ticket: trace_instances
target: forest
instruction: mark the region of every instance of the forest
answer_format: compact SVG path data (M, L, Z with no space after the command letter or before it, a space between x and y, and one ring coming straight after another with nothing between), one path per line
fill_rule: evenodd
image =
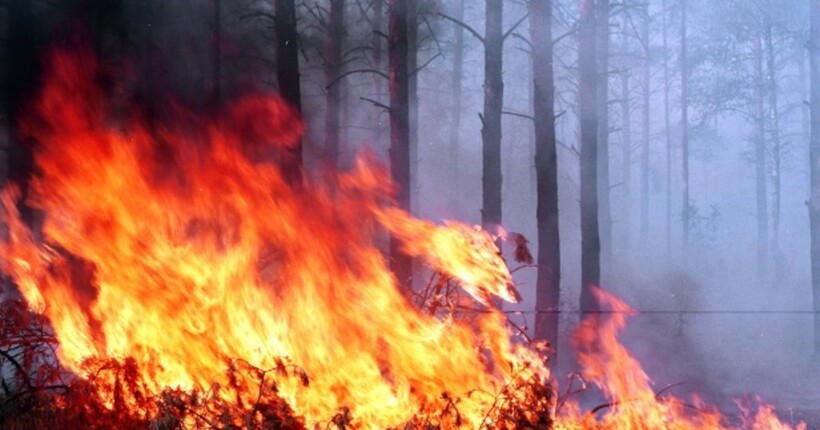
M0 0L0 168L2 172L0 270L4 275L0 304L23 303L0 329L0 422L20 429L43 421L7 421L33 392L72 392L63 372L82 376L95 366L118 375L100 382L106 391L69 401L70 414L48 422L160 428L305 428L322 423L342 428L560 428L590 428L590 422L555 413L577 386L598 385L600 392L577 394L580 409L618 409L624 398L691 392L723 410L754 393L777 407L783 428L819 423L820 279L820 0ZM643 367L648 389L641 395L610 387L584 372L585 355L613 350L579 346L580 333L607 335L613 326L621 327L620 340ZM374 370L359 380L411 404L368 409L362 394L320 378L358 353ZM424 355L408 333L417 333L452 356L430 355L433 376L400 370L394 359ZM464 363L459 388L468 393L505 386L487 405L441 381L422 396L425 380ZM195 391L229 357L229 382L239 405ZM183 334L217 338L189 368L169 321L179 318ZM718 427L695 400L703 415L685 428L752 428L732 415ZM335 400L305 400L296 394L305 380ZM21 348L15 330L37 326L30 354ZM339 338L340 349L305 352L288 342L317 345ZM532 357L518 343L532 344L548 365L531 367ZM257 356L263 341L275 344L276 359ZM263 395L268 373L299 381L276 383ZM432 333L451 329L468 341L442 340ZM147 332L168 334L168 342L136 340ZM191 409L169 422L167 408L181 404ZM244 404L256 383L259 395L249 413ZM162 403L142 404L147 393L161 393ZM481 330L494 334L514 332L483 344ZM460 347L484 351L481 359L461 354ZM161 366L133 379L145 362ZM511 371L488 370L509 358ZM383 297L372 284L399 291ZM278 310L269 322L262 302ZM640 426L610 428L656 428L646 416ZM100 404L95 413L77 405ZM165 374L180 366L184 377ZM188 311L208 316L188 320Z

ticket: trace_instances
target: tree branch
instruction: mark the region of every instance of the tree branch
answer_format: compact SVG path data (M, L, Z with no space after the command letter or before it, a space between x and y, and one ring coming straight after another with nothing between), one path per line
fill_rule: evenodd
M517 32L515 32L511 34L513 37L522 41L523 42L532 50L533 48L532 42L529 39Z
M510 111L501 111L502 115L506 115L528 119L533 121L535 120L533 116L528 114L519 113Z
M339 75L326 85L326 89L331 87L339 81L347 76L352 74L363 73L371 73L376 74L385 78L385 79L389 79L388 75L382 71L375 69L358 69L354 70L348 71Z
M512 27L507 30L502 36L502 40L506 40L506 38L512 34L519 25L528 17L529 13L525 13L519 20L515 22Z
M486 42L483 36L470 26L461 21L442 13L438 13L438 16L455 24L461 27L467 31L480 41L483 45Z
M390 111L390 107L389 106L375 100L365 97L360 97L360 100L367 101L378 107L380 107L384 109L384 110L388 112Z
M433 61L442 55L438 53L432 57L422 65L411 72L410 75L412 75L416 74L422 70L426 67Z

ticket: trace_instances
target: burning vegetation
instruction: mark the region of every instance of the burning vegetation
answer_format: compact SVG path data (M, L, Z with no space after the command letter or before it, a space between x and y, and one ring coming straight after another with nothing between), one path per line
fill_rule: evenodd
M559 395L542 345L531 342L492 304L494 298L518 301L509 271L486 231L453 222L440 226L415 218L391 205L392 190L385 172L364 156L350 173L330 173L292 187L271 160L301 134L303 128L295 112L275 97L249 95L232 103L215 122L186 112L151 126L124 102L117 102L97 84L101 74L92 55L55 51L42 89L19 128L34 143L38 172L27 191L26 203L44 215L42 224L32 229L21 220L17 207L22 192L13 185L3 189L0 217L7 230L0 246L0 268L13 279L26 301L5 301L0 332L0 362L3 370L0 397L0 423L5 428L389 428L626 429L649 428L786 428L766 405L732 420L703 404L655 392L640 366L616 339L630 308L600 290L597 299L615 313L586 318L574 338L584 383L601 389L608 403L587 411L572 400L572 386ZM436 273L425 290L411 294L398 285L375 241L381 229L401 240L405 252L425 262Z

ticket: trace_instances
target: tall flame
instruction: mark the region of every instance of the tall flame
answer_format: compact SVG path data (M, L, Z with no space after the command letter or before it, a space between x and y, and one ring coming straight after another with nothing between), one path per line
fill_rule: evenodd
M46 214L40 242L20 220L14 205L19 192L10 187L4 192L2 221L9 225L8 240L0 246L2 270L12 275L28 301L50 318L60 343L59 360L79 373L86 358L134 358L144 378L154 387L202 388L223 380L226 358L241 358L261 368L271 368L283 357L302 367L310 379L309 388L287 379L278 386L281 394L309 423L328 419L344 407L364 425L381 428L402 423L434 407L443 395L466 396L458 406L465 423L478 425L498 391L522 365L541 377L548 377L534 352L512 343L499 313L486 313L473 326L418 313L399 289L372 237L380 224L402 240L408 252L475 288L510 299L511 277L486 233L464 226L437 227L389 206L390 187L384 172L361 161L354 171L299 187L289 187L274 164L254 161L254 155L294 142L304 128L294 112L275 97L248 96L231 105L219 126L183 113L187 121L165 122L153 129L136 116L113 118L118 109L94 82L99 72L92 55L54 53L42 92L20 129L37 144L35 157L39 173L30 186L28 203Z

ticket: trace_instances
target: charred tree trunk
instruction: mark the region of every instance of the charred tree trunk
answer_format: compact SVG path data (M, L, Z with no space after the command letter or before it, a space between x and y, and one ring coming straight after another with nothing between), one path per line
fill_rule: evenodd
M408 0L389 0L389 33L388 46L389 68L390 118L390 166L392 179L397 187L396 203L401 208L409 211L411 193L409 132L408 33ZM400 285L409 290L412 285L412 259L401 251L397 238L391 238L389 248L391 268Z
M598 119L596 110L598 97L597 81L595 23L595 11L592 0L579 0L580 8L579 37L579 73L580 145L580 215L581 237L581 282L580 311L585 312L594 312L598 306L591 292L591 288L600 284L600 250L598 202L598 153Z
M641 126L642 130L641 141L641 162L640 185L641 192L640 203L640 232L641 244L644 249L648 241L649 231L649 178L650 130L650 62L651 58L649 36L649 7L648 3L642 8L641 33L642 54L641 75Z
M689 186L689 130L688 107L688 81L689 75L687 53L687 0L681 0L680 47L681 87L681 125L682 133L681 137L682 179L682 221L683 231L682 244L685 256L688 252L690 229L690 218L691 214Z
M295 0L275 0L275 29L277 45L277 76L279 92L284 99L294 108L301 112L301 98L298 53L298 40ZM286 179L292 183L300 183L302 179L303 163L302 144L301 139L290 148L284 151L282 155L282 171Z
M450 202L454 215L460 209L460 170L459 166L460 158L460 132L462 108L462 93L464 42L464 30L460 25L454 24L454 42L453 63L451 85L452 89L451 124L449 140L449 160L451 168L450 197ZM457 21L463 21L464 13L464 0L455 0L456 7L454 17Z
M327 51L325 60L326 96L325 125L325 152L331 166L338 167L340 156L340 129L341 107L341 87L344 79L339 79L342 71L342 52L344 40L344 16L345 0L330 0L330 7L328 27Z
M815 354L820 353L820 0L810 0L810 18L811 24L809 45L810 55L810 106L811 126L810 157L811 167L810 171L811 183L809 206L809 213L811 244L811 266L814 316L814 340Z
M486 0L486 21L484 46L485 50L484 101L482 120L482 148L483 176L482 189L483 193L482 210L482 226L492 232L501 224L502 216L502 200L501 141L502 137L501 120L503 100L502 53L503 41L502 27L503 7L503 0Z
M767 176L766 161L767 155L765 130L763 52L760 35L756 35L753 46L755 67L755 170L757 225L757 271L758 279L763 279L768 275L769 248L768 225L769 227L767 194Z
M610 172L609 137L609 56L610 34L609 28L610 0L595 0L595 22L596 52L598 76L597 97L597 146L598 170L597 175L600 247L600 261L605 268L610 266L612 254L612 229Z
M554 103L554 78L552 60L553 55L552 38L552 0L530 0L530 31L533 50L532 54L534 93L533 104L535 139L535 164L537 188L537 225L538 233L537 264L535 338L547 340L555 349L558 344L558 336L560 285L560 256L557 169L557 156Z

